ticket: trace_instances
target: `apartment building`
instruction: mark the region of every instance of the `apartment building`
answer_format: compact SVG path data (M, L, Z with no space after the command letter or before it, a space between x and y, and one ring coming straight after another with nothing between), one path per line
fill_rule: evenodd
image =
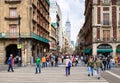
M53 26L55 25L51 24L50 29L50 43L49 41L50 45L50 51L48 52L52 53L56 52L57 48L57 37L56 39L57 33L56 35L57 29Z
M50 14L52 25L56 28L56 32L57 36L56 35L57 41L57 53L60 53L62 48L62 15L61 10L58 3L56 1L52 0L50 0Z
M0 63L6 63L7 60L11 53L15 58L18 56L20 61L25 64L30 63L30 58L32 57L33 61L32 59L33 63L36 57L36 56L41 55L39 56L45 55L45 53L49 51L49 7L50 5L49 0L0 0L0 37ZM19 18L20 16L20 20Z

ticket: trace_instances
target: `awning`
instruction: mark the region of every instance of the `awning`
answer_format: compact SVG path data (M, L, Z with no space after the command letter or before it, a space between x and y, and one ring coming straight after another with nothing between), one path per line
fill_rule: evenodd
M88 48L86 49L82 52L89 54L93 53L92 52L92 48Z
M105 53L108 52L113 52L113 50L111 49L97 49L97 52Z
M120 48L117 48L116 51L118 53L120 53Z

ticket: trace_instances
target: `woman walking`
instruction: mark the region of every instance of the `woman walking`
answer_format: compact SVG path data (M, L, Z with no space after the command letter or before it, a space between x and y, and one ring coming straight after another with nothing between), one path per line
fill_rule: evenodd
M88 71L88 76L92 75L93 77L93 72L94 62L92 57L90 57L87 63Z

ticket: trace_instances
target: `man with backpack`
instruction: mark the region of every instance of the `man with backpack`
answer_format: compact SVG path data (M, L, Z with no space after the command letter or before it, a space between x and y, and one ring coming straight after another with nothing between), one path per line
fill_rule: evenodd
M72 65L72 63L70 59L69 60L69 56L66 56L65 62L65 66L66 76L70 75L70 69Z

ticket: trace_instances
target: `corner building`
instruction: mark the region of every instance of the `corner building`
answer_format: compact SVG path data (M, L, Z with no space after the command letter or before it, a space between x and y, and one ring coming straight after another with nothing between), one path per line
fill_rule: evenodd
M93 55L94 55L98 54L96 55L103 54L101 55L107 56L109 55L114 57L120 54L120 26L119 28L120 24L120 0L93 0L93 5L92 14L93 18L92 20L93 32L92 36L93 34Z
M6 63L7 60L11 53L14 57L18 56L18 50L20 50L20 58L22 62L25 65L29 63L30 63L30 59L32 55L33 62L34 62L37 55L41 55L39 56L45 55L49 50L49 7L50 5L49 0L0 0L0 63ZM18 25L18 17L20 14L20 25ZM18 45L20 42L21 47L22 48L18 49Z
M81 34L82 37L81 42L79 42L82 48L84 54L89 54L95 56L97 56L98 55L107 57L109 55L113 57L118 56L120 55L120 0L85 0L85 22L79 34Z

